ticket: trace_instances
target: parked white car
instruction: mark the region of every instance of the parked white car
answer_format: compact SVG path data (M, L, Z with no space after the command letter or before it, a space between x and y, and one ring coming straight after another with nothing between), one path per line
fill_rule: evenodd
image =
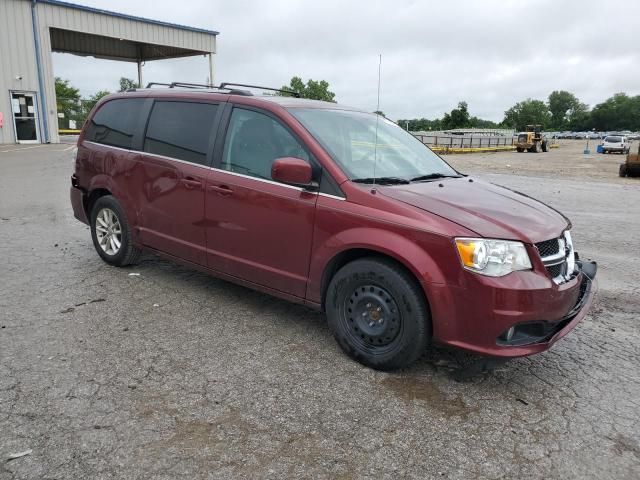
M603 153L616 152L622 153L624 154L629 153L630 147L629 140L624 136L615 135L605 136L602 146Z

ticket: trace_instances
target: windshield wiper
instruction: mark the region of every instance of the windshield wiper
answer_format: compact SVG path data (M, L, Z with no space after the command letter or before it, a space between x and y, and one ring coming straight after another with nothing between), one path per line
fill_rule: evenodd
M459 178L463 175L453 175L438 173L430 173L432 174L428 174L419 176L412 178L411 179L412 182L424 181L428 180L432 180L444 178Z
M410 181L403 178L397 177L371 177L365 178L352 179L353 182L369 184L370 183L375 183L385 185L410 184Z

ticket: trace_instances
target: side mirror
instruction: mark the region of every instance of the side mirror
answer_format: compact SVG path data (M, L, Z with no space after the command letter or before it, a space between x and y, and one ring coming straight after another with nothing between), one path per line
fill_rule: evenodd
M303 188L309 190L318 190L318 184L312 181L312 167L308 162L298 158L290 157L283 157L275 160L272 165L271 172L272 179L279 182Z

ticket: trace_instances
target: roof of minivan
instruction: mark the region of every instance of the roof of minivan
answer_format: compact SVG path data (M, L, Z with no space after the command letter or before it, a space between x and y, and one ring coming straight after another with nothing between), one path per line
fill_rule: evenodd
M131 94L142 95L146 97L162 97L166 96L177 97L186 97L205 98L210 95L221 96L228 98L238 98L249 99L274 103L286 108L298 107L301 108L312 108L325 109L344 110L370 113L360 109L336 103L316 100L282 96L268 95L256 95L242 96L228 93L224 91L201 89L147 88L143 88L114 94L110 97L121 97Z
M323 101L293 97L265 95L261 96L257 95L252 98L255 98L272 102L279 104L284 107L300 107L313 108L336 109L357 111L361 111L360 109L332 102Z

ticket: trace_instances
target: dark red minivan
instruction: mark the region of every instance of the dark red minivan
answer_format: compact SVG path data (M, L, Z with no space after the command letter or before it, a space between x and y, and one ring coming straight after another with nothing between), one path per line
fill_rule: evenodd
M364 364L377 369L393 369L409 365L434 342L490 357L519 357L545 351L587 315L595 292L596 263L580 261L573 247L569 220L557 211L525 195L459 173L410 134L383 117L335 104L283 96L253 95L246 90L181 88L138 89L105 97L92 112L80 135L70 198L76 218L90 225L95 248L105 262L119 267L136 261L144 249L238 283L325 311L334 336L346 353Z

